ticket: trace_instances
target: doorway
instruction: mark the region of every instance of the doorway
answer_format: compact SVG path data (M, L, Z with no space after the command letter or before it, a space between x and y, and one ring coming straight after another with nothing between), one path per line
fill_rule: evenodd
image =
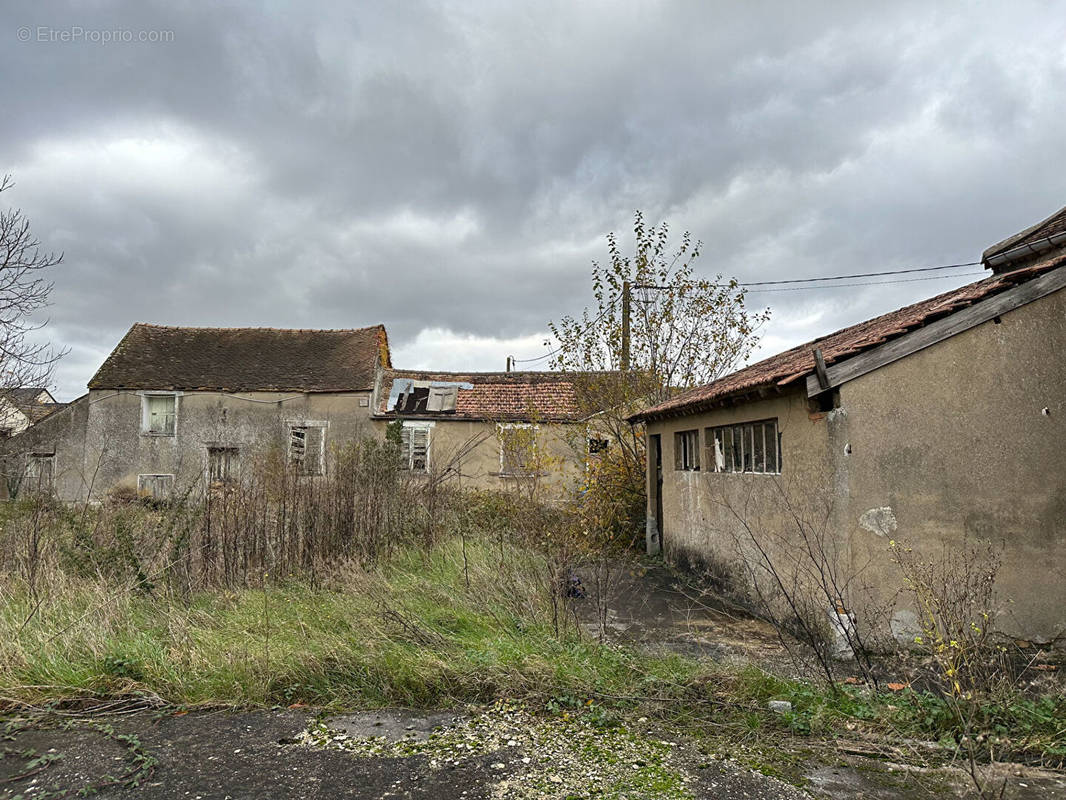
M652 495L649 505L654 512L654 517L648 531L648 554L663 552L663 502L662 498L663 478L662 453L661 434L652 434L650 444L651 467L653 479L651 483Z

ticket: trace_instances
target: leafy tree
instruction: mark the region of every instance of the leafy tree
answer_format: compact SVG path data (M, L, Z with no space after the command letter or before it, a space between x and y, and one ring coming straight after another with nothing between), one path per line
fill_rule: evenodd
M640 408L665 400L679 391L713 381L739 366L751 354L770 311L748 311L745 290L733 279L698 277L694 268L703 246L686 231L677 246L670 246L668 224L648 225L640 211L635 213L633 254L625 254L616 234L607 235L609 257L606 263L593 262L592 284L595 307L585 309L580 317L565 317L549 326L558 344L552 363L554 369L578 373L579 401L587 408L591 425L609 438L610 455L593 460L584 494L597 490L612 497L589 499L582 504L596 519L586 520L587 528L613 528L621 519L634 526L643 517L645 457L643 431L630 425L625 419ZM617 501L624 496L631 507L620 509Z

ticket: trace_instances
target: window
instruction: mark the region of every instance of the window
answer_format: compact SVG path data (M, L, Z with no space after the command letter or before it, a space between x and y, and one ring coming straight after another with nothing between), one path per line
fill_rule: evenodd
M428 473L429 459L430 439L432 423L405 422L401 430L401 465L403 469L407 469L414 473Z
M592 437L588 437L588 454L593 455L604 453L608 451L610 444L610 440L606 438Z
M325 428L324 424L302 423L304 424L291 424L289 428L289 448L290 462L296 469L298 474L306 476L321 476L324 471L324 462Z
M700 467L699 446L699 434L698 430L675 432L675 470L699 471Z
M142 395L142 433L155 436L175 436L176 432L177 408L177 395L173 393L154 393Z
M706 439L708 447L708 459L715 472L744 472L766 474L779 474L781 470L780 436L778 431L777 419L735 425L706 428Z
M31 454L27 461L24 480L25 487L32 491L48 494L52 492L54 484L54 454Z
M138 478L137 488L139 495L158 500L169 499L172 493L174 478L173 474L140 474Z
M208 480L209 484L230 483L236 480L237 474L239 451L237 447L217 446L209 446L207 450L208 454Z
M530 476L535 474L536 458L536 427L527 424L499 425L499 434L501 450L501 474L507 476Z

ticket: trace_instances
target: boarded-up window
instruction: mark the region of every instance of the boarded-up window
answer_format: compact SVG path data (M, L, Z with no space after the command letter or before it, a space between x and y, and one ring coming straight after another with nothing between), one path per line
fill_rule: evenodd
M208 449L208 480L211 484L232 482L236 480L237 474L239 451L237 447L211 446Z
M54 454L31 454L27 460L23 488L29 491L47 494L51 494L54 487Z
M776 419L730 426L722 426L705 429L710 464L716 472L747 472L765 474L777 474L781 472L780 438Z
M699 434L698 430L689 430L675 433L675 470L700 471Z
M159 500L169 499L172 495L174 479L173 474L142 474L138 476L138 494L142 496L148 497Z
M423 423L414 423L404 422L401 432L401 467L415 473L428 473L431 429L430 425Z
M176 432L176 420L177 398L174 394L150 394L143 397L143 431L148 434L163 436L174 436Z
M534 474L537 458L536 428L531 425L500 425L499 434L501 449L501 474L511 476L529 476Z
M289 446L290 461L300 475L313 476L322 475L324 471L325 429L322 425L300 424L290 425Z

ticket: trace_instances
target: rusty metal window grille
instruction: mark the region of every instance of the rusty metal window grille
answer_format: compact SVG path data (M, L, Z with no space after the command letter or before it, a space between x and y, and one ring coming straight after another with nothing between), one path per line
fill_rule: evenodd
M705 431L709 464L715 472L770 474L781 474L781 456L780 433L776 418L761 421L728 426L709 427Z

